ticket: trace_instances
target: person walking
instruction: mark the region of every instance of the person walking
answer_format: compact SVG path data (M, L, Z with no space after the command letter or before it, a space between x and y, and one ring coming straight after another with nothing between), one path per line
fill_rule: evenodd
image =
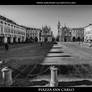
M4 42L5 50L8 50L9 48L7 39L8 38L4 39Z
M8 50L9 48L9 47L8 43L5 43L5 50Z
M40 43L41 47L43 44L41 41Z

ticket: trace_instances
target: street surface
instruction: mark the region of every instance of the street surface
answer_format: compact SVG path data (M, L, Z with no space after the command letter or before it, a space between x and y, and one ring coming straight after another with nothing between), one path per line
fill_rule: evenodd
M82 43L78 44L80 43L74 42L59 42L59 43L54 45L53 47L49 52L47 56L44 61L44 62L41 63L44 65L45 65L60 64L58 65L62 64L61 65L65 64L69 64L67 65L72 64L92 64L92 47L90 47L82 46Z
M19 85L21 85L19 80L21 79L23 83L22 82L22 86L24 84L24 80L29 79L31 81L35 81L39 80L39 81L43 80L47 80L49 82L51 78L50 74L50 70L49 65L59 65L58 70L58 78L59 82L64 81L64 82L81 81L86 79L90 81L91 79L92 81L92 71L91 67L82 65L85 64L87 64L92 65L92 47L87 47L82 45L82 43L72 42L58 42L58 44L51 45L49 44L44 44L41 48L40 44L30 44L18 47L19 48L10 48L9 51L1 50L0 51L0 58L1 56L4 60L11 61L11 65L13 61L16 61L17 65L21 65L18 69L15 65L15 68L19 71L13 70L13 79L17 81L18 81ZM34 80L31 80L32 76L36 76L34 78ZM75 64L81 64L81 66L77 66ZM73 67L74 73L71 69L71 67ZM11 66L14 68L14 65ZM70 66L68 65L72 65L73 66ZM66 66L61 66L64 65ZM28 83L27 81L26 83ZM81 85L83 85L82 83ZM21 74L22 73L24 74ZM75 83L76 85L76 82Z
M0 59L2 59L8 61L18 61L18 63L23 64L41 64L45 65L60 64L58 65L62 64L60 65L65 64L91 64L92 62L92 47L83 46L82 43L80 44L76 42L58 42L58 44L54 44L52 48L51 46L44 44L41 48L40 44L30 44L18 47L19 48L10 48L9 51L7 51L0 49ZM50 49L47 49L48 48Z
M4 51L6 50L0 48L0 58L1 60L5 60L7 62L11 62L12 64L13 61L17 63L18 64L23 64L21 65L29 64L27 65L34 64L38 64L42 62L43 62L43 60L46 56L48 53L48 52L51 48L53 44L52 43L48 44L50 43L46 44L48 43L43 43L43 46L42 46L38 43L30 43L32 44L27 44L21 45L21 44L17 46L16 44L14 48L14 46L9 46L9 50L8 51Z

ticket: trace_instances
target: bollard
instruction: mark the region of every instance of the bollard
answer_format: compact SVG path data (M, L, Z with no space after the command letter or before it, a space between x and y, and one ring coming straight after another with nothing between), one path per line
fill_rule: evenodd
M58 86L57 73L57 68L55 66L51 66L50 68L51 72L51 76L50 87L57 87Z
M2 70L2 76L4 83L5 86L9 86L12 85L13 81L12 80L12 70L7 67L4 67Z
M4 61L0 60L0 64L4 63L2 62Z

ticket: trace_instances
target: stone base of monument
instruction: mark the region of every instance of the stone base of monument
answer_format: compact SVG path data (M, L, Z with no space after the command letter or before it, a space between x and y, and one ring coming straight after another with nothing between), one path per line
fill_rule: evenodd
M2 70L2 78L4 86L9 86L13 84L12 75L12 70L7 67L4 67Z

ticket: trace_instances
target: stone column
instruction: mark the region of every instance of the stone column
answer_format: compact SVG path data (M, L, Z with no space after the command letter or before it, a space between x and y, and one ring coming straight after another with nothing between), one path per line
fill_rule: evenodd
M51 42L52 41L51 37L48 37L48 42Z
M50 41L52 42L52 37L50 37Z
M50 87L57 87L58 86L57 73L57 68L54 67L56 66L51 66L50 68L51 72L51 76Z
M8 41L7 37L5 35L4 39L4 43L7 43Z
M16 42L18 42L18 37L16 37Z
M13 43L13 37L11 37L10 40L11 43Z
M4 83L5 86L9 86L12 85L13 81L12 80L12 70L6 67L5 67L1 70L2 72L2 76Z
M61 35L59 35L59 42L61 42Z
M41 37L41 42L43 42L43 37Z
M26 37L24 37L23 40L24 43L26 41Z
M42 37L42 42L44 42L44 37Z
M22 36L20 39L20 42L22 42Z
M49 42L51 42L51 37L49 37Z
M38 35L37 39L38 37L38 42L40 42L40 39Z
M40 32L37 33L38 42L40 42Z
M50 42L49 36L48 38L48 42Z

